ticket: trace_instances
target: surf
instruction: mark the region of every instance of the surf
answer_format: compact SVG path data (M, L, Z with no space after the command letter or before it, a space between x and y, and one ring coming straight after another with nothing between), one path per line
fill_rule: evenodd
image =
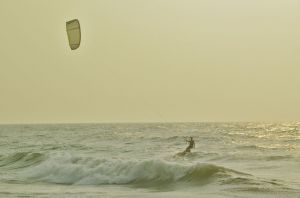
M27 167L35 165L41 162L45 159L45 155L40 153L30 152L17 152L12 154L4 155L0 156L0 168L9 169L18 169Z
M159 159L132 160L120 159L111 159L88 157L74 156L67 154L69 155L50 155L47 159L40 163L24 169L20 174L24 178L32 182L33 181L59 184L76 185L139 185L140 187L147 186L156 186L164 184L189 183L197 185L208 183L221 178L229 178L234 174L241 174L236 171L217 165L206 163L188 163L172 162Z

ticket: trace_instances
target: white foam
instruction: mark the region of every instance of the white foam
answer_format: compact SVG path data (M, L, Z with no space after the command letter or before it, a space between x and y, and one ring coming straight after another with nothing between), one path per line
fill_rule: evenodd
M180 164L173 162L167 162L163 160L156 159L144 160L99 159L84 157L72 156L68 154L62 155L53 155L37 166L26 169L22 174L24 176L35 180L53 183L72 184L77 184L86 185L91 184L95 185L104 184L127 184L135 182L164 181L172 182L177 181L191 173L195 170L199 170L199 166L204 166L203 164L187 165Z

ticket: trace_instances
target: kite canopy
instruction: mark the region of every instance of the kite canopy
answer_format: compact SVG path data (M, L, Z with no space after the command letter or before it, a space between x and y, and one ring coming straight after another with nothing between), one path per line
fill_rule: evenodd
M76 19L66 22L66 27L69 43L70 48L73 50L77 49L80 45L81 39L81 33L79 21Z

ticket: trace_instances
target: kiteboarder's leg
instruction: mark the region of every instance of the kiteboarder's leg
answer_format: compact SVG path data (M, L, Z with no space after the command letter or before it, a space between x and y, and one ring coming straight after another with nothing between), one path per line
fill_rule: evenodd
M191 147L189 145L184 152L186 153L190 153L191 151Z

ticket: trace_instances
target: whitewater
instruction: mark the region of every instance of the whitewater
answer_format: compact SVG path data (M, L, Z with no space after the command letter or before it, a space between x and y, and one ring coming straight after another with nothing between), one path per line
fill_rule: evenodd
M186 197L227 198L231 197L244 198L248 197L277 198L300 198L300 122L278 123L250 123L124 123L116 124L112 123L100 124L36 124L0 125L0 197L68 197ZM193 136L196 144L192 152L184 156L176 155L188 146L184 139Z

